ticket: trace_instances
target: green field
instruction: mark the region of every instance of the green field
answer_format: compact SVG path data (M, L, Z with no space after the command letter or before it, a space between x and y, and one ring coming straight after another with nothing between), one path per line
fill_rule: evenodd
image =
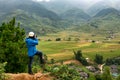
M39 41L39 46L38 44L37 48L42 51L47 55L49 60L53 58L54 59L57 61L62 60L73 59L74 57L74 56L73 50L82 50L83 56L86 57L90 58L92 60L94 59L96 54L100 54L103 55L104 59L111 57L120 56L120 44L118 42L120 41L107 41L103 43L104 42L95 43L84 41L45 41L41 40L43 41Z
M111 57L120 56L120 39L119 34L114 34L117 36L113 39L109 40L104 40L106 39L106 35L100 34L94 34L97 36L93 36L92 37L93 33L88 33L73 31L61 31L63 32L59 32L54 34L48 34L45 36L41 36L37 38L40 38L39 45L37 46L39 50L43 51L48 57L48 59L52 59L52 58L56 60L62 60L73 59L74 57L74 55L73 50L78 51L76 50L81 50L83 54L84 57L87 57L91 59L92 60L94 59L96 54L100 54L103 55L105 61L105 59ZM61 38L61 41L55 41L56 38ZM89 40L94 40L98 42L95 43L89 42L91 41ZM75 41L76 38L79 38L79 41ZM71 38L71 40L69 41L66 40L69 38ZM48 41L49 38L52 41Z

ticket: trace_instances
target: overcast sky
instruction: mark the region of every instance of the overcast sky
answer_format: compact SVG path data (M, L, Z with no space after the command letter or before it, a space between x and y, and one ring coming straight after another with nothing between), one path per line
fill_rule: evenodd
M101 1L102 2L106 3L115 8L119 7L120 9L120 0L32 0L30 1L42 2L47 2L48 3L54 1L52 2L56 1L63 2L72 3L73 5L77 5L77 6L81 5L80 8L82 6L86 8L86 9L93 5L94 4ZM28 1L30 0L0 0L0 2L4 1L3 2L5 1L10 2L14 1L18 1L25 2L23 1Z
M85 6L85 7L89 7L96 3L101 1L102 2L106 3L113 7L115 7L115 8L119 6L120 8L120 0L32 0L38 2L44 2L42 1L46 2L59 1L63 1L68 2L74 4L81 4Z
M120 2L120 0L58 0L59 1L66 1L74 3L77 3L75 2L79 3L92 4L93 4L100 1L106 2L115 3L113 4ZM42 1L46 2L57 1L57 0L56 0L32 0L38 2L44 2Z
M97 2L102 0L69 0L70 1L78 1L81 2L79 1L90 2ZM52 1L56 1L54 0L32 0L35 1L39 1L37 2L45 1L47 2ZM67 0L67 1L68 1L68 0Z

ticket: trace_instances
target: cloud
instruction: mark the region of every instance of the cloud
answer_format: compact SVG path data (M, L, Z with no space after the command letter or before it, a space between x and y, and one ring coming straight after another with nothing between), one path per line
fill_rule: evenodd
M84 9L87 9L96 3L100 2L103 3L104 3L112 7L116 8L120 8L120 4L119 6L120 2L120 0L33 0L31 1L40 2L52 2L57 1L61 3L59 4L64 3L68 3L69 5L69 3L73 5L78 7L78 6Z
M50 0L33 0L31 1L40 2L50 2Z

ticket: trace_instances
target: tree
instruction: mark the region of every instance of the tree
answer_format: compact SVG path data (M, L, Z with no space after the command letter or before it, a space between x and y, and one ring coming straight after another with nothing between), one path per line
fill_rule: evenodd
M82 51L80 50L79 49L76 53L74 50L75 59L80 60L80 59L82 56Z
M104 73L102 75L102 80L112 80L112 77L110 73L110 69L107 67L106 66Z
M21 72L25 71L27 59L26 52L26 46L24 40L25 36L25 32L24 29L20 29L20 25L19 22L16 26L15 22L15 18L12 19L12 20L7 23L3 23L0 27L0 61L1 63L6 62L7 62L7 64L5 68L6 70L6 72Z
M88 80L96 80L95 75L91 73L90 74L90 78L89 76Z
M88 64L87 60L82 56L82 51L80 50L76 51L78 52L73 51L75 56L75 59L79 61L84 65L87 66Z
M100 74L96 74L95 77L96 79L94 80L102 80L102 78Z
M116 79L116 80L120 80L120 74Z
M106 65L111 65L115 64L116 65L120 65L120 60L119 55L118 57L108 58L106 60Z
M61 38L56 38L56 41L61 41Z
M94 61L98 64L102 64L103 62L103 56L98 54L96 54Z

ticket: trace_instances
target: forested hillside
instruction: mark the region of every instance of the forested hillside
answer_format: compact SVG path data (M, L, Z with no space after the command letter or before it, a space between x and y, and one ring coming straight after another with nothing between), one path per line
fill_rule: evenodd
M1 0L0 7L0 23L4 22L5 20L6 22L14 17L16 17L17 21L20 22L22 28L25 28L26 31L34 31L38 33L44 34L48 32L49 33L53 32L51 33L58 31L55 29L60 27L56 24L60 23L57 21L60 21L60 17L55 13L51 11L48 10L41 5L35 2L29 0L24 2L20 1L16 1L12 0L12 1L8 3L7 1L3 1L3 3Z
M87 22L82 24L83 25L79 24L72 27L72 30L81 31L81 30L90 33L88 32L93 32L95 34L99 34L103 35L106 34L106 31L111 31L111 30L116 33L118 33L120 29L120 25L119 27L120 23L119 24L120 19L120 12L117 10L113 8L108 8L104 9L99 12L88 21Z
M119 24L119 17L120 13L117 9L113 8L108 5L104 3L100 6L98 5L102 3L102 2L94 4L94 5L90 7L88 11L86 11L76 6L75 6L71 3L66 3L69 1L57 1L48 3L44 2L45 3L40 3L29 0L21 0L23 1L15 0L11 0L11 2L6 2L8 1L1 0L0 3L0 23L4 22L4 21L6 22L14 17L16 17L17 22L20 22L21 27L25 29L27 31L25 32L32 31L33 31L39 34L43 34L54 33L59 32L65 29L70 30L86 32L88 32L88 33L95 30L96 32L102 29L103 30L112 30L117 31L120 29ZM48 4L48 8L47 6ZM71 8L70 6L71 4ZM60 5L57 5L58 4ZM49 7L50 6L52 7Z
M69 20L75 23L79 22L79 23L88 21L90 18L90 16L82 10L78 8L75 8L68 10L65 12L61 14L62 19Z

